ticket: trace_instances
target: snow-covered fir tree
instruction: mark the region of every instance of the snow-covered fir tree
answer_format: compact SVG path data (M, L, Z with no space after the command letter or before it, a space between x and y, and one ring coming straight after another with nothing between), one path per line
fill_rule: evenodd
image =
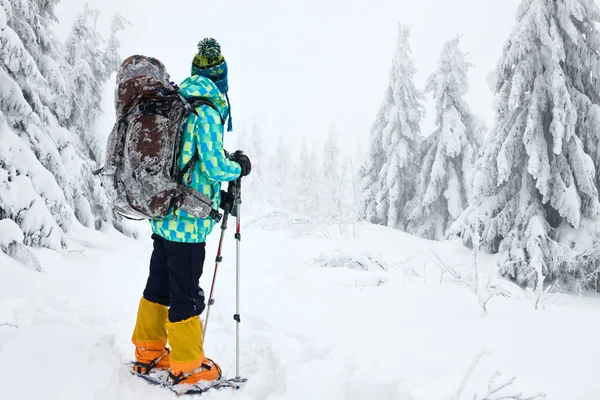
M350 225L350 236L355 237L358 235L358 229L361 222L365 220L365 203L362 194L362 181L363 177L362 172L365 164L366 153L363 145L359 142L357 142L356 150L352 156L347 158L347 169L348 179L349 194L348 203L348 218Z
M340 148L340 138L336 128L332 126L323 148L321 156L315 155L314 149L311 156L307 149L302 151L303 155L300 159L307 159L308 162L304 176L307 181L305 198L310 198L309 202L303 205L299 204L296 210L300 213L304 210L309 210L303 215L308 215L313 220L313 227L317 229L322 233L327 233L329 226L335 226L339 234L347 236L355 234L360 212L358 207L360 202L355 196L355 190L358 183L358 178L355 174L351 157L345 156Z
M338 182L340 178L341 156L339 146L339 140L338 133L333 125L330 129L328 137L323 149L323 154L321 168L321 173L327 182L334 185Z
M0 9L0 81L3 93L0 99L0 191L0 219L10 219L16 222L24 234L24 244L46 246L52 248L60 248L62 239L62 227L67 227L69 223L69 210L68 203L72 199L68 190L67 175L59 153L54 145L49 133L44 130L46 121L52 120L53 115L41 101L38 91L48 95L50 91L48 81L42 74L35 59L26 46L31 46L33 54L38 54L39 61L43 58L42 51L34 37L24 35L22 40L17 31L33 33L34 29L28 22L35 19L29 16L33 13L43 14L33 3L14 2L17 7L13 8L13 2L3 0ZM46 27L49 21L39 19L40 25ZM48 171L56 171L54 178Z
M598 222L599 203L593 159L586 153L581 136L594 107L600 100L600 85L598 73L600 62L600 35L594 25L600 21L600 11L593 0L564 1L550 0L523 0L517 14L517 24L505 46L495 74L496 119L494 128L485 144L484 154L478 165L474 186L475 206L467 210L455 224L452 231L468 242L474 229L480 229L483 245L492 251L502 253L501 272L520 283L535 286L540 291L545 280L582 281L584 285L596 267L594 263L579 263L582 244L597 240L596 235L587 235L586 226L593 226ZM475 223L475 207L479 208L480 224Z
M289 152L289 148L286 143L286 138L284 133L280 132L279 137L277 142L277 146L274 159L273 161L275 184L279 186L285 185L285 181L289 179L291 171L292 166L290 162L291 158Z
M358 175L352 159L343 155L340 149L339 135L333 125L324 144L320 146L315 143L309 144L304 134L297 151L293 151L287 143L287 137L285 133L280 134L276 147L270 151L265 151L260 158L264 173L261 190L257 192L252 189L246 192L246 198L254 204L259 203L258 208L254 207L253 211L260 211L276 224L281 223L282 219L296 226L299 234L315 234L327 236L335 232L345 236L357 235L359 216L360 195ZM237 142L239 146L253 140L251 135ZM253 130L260 133L257 125ZM256 161L251 157L254 166ZM246 147L252 149L252 145Z
M451 225L464 211L471 202L471 191L474 166L482 137L483 124L473 116L465 98L469 88L467 72L473 66L466 61L466 56L459 48L459 37L444 43L437 70L427 79L426 92L432 94L436 105L436 129L422 145L422 165L418 176L416 196L407 206L409 223L406 231L428 239L441 239Z
M321 165L315 178L317 199L315 205L319 208L319 213L316 217L323 221L333 222L337 223L340 215L340 204L343 197L342 166L342 161L339 146L339 141L337 131L332 124L328 136L324 146L322 156L320 157Z
M48 90L43 90L37 85L28 86L20 85L23 92L34 101L32 105L36 112L41 112L40 105L44 104L62 123L67 118L71 111L69 98L67 89L58 64L60 43L50 28L51 24L57 21L54 8L58 1L36 1L32 2L5 0L3 6L8 19L7 24L13 29L36 64L42 76L48 80Z
M314 179L314 175L316 175L314 165L314 161L310 159L310 154L308 148L308 144L306 134L302 135L302 141L300 149L299 158L295 166L296 181L298 185L300 193L308 190L311 184Z
M369 153L366 160L360 169L361 203L362 209L361 213L364 218L370 222L378 224L381 222L378 216L376 196L381 191L379 174L383 167L385 160L385 154L382 145L382 137L381 133L384 125L384 116L386 105L391 103L391 92L389 87L386 88L384 100L376 117L375 122L371 128L370 135Z
M596 174L595 177L595 184L597 188L600 187L600 109L600 105L596 104L591 104L582 124L581 123L580 134L586 153L592 158L594 165Z
M294 183L292 179L293 165L290 161L292 160L290 155L289 148L286 144L286 138L284 133L280 133L279 136L276 149L270 163L271 167L268 169L272 172L267 175L268 186L270 187L276 202L284 207L289 208L293 200L292 195L294 187Z
M252 163L252 173L244 180L245 207L249 207L251 211L257 207L262 203L257 200L265 198L265 179L263 171L268 170L264 166L267 161L264 147L262 134L256 119L254 119L251 131L245 127L236 133L236 148L243 151L248 155Z
M419 168L420 123L424 114L422 103L424 97L414 84L414 78L416 71L409 42L410 28L401 27L396 52L391 69L389 86L386 90L382 106L371 133L371 158L361 172L367 217L371 220L394 228L405 229L406 215L405 205L414 195L415 181ZM373 208L373 195L375 203Z
M264 167L266 160L266 150L264 144L264 139L257 120L255 119L252 126L249 137L245 140L248 146L247 151L253 162L253 167L251 177L249 177L251 183L256 191L261 190L264 186L264 181L265 177L263 173Z
M311 158L308 148L308 144L306 134L303 134L299 155L294 167L294 176L293 180L295 183L296 211L301 215L309 217L313 206L311 202L314 193L316 174L317 176L315 159Z
M104 60L107 70L107 74L116 73L121 62L121 58L119 52L120 46L120 42L118 38L118 33L126 29L126 28L132 24L120 14L115 14L112 19L111 24L111 33L109 38L104 56Z
M112 71L116 69L114 49L107 57L101 48L102 41L92 24L96 20L98 11L90 8L86 4L75 20L65 43L63 51L63 67L65 71L67 83L70 91L73 111L68 120L68 127L78 135L86 148L89 157L100 165L103 155L104 141L93 130L94 123L102 113L100 105L102 98L97 94L102 92L102 87ZM119 24L113 25L114 30L120 28ZM113 41L113 46L119 43Z
M0 194L0 220L6 219L14 221L23 234L22 243L26 245L60 249L64 242L64 234L72 224L75 216L82 224L93 227L111 219L109 210L104 205L97 208L93 204L100 204L106 197L100 181L91 174L92 163L77 139L64 125L74 112L69 92L59 62L62 46L52 33L52 24L55 20L54 8L57 1L24 1L0 0L0 84L2 91L0 98Z

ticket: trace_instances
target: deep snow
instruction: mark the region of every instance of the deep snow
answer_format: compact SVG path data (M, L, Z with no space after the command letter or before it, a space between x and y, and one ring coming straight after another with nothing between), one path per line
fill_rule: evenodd
M543 391L550 400L600 400L599 371L600 347L595 345L600 326L600 299L557 294L546 301L544 311L535 311L531 300L521 290L510 285L514 298L493 298L484 317L473 293L463 286L441 281L439 271L425 254L432 249L449 265L471 265L471 252L454 242L432 242L380 227L364 225L357 239L298 237L292 229L269 230L257 223L244 227L242 247L242 282L241 373L250 380L245 388L237 392L221 392L204 395L206 399L366 399L452 400L471 362L483 351L489 351L475 369L460 399L472 399L474 391L482 392L495 370L507 377L518 377L513 391L532 395ZM140 295L144 287L151 246L146 225L138 242L112 231L96 232L80 227L68 236L69 247L61 254L47 250L34 250L42 260L43 274L26 268L0 253L0 399L165 399L173 396L128 374L122 364L134 355L130 340ZM234 374L234 233L229 230L216 288L216 299L205 344L207 355L219 362L228 376ZM367 255L389 269L374 266L368 271L345 268L325 268L312 261L332 253ZM218 232L211 235L202 286L209 289ZM493 256L481 255L482 265L494 265Z

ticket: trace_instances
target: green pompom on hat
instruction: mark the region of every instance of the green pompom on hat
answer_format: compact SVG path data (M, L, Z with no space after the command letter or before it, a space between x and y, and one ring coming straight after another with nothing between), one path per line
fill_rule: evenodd
M221 53L221 46L215 39L211 38L206 38L198 43L198 54L194 58L193 62L193 66L199 69L209 69L219 65L224 62L224 58Z

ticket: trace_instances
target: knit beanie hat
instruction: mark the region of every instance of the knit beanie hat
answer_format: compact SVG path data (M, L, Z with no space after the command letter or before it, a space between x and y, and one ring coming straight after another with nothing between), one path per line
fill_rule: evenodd
M221 52L221 46L214 38L205 38L198 43L198 52L194 58L192 64L192 75L199 75L209 78L225 96L227 100L229 108L228 132L232 130L231 107L228 96L228 69L227 64Z

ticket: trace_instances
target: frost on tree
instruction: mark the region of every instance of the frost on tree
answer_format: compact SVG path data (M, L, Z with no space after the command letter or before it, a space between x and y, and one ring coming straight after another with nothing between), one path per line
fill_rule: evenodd
M117 36L119 31L125 30L127 26L131 26L131 23L119 14L115 14L111 22L111 33L104 56L104 62L106 66L108 75L117 72L122 60L119 53L120 43Z
M102 88L109 76L109 72L107 63L108 59L100 48L101 39L91 24L97 17L98 11L88 8L86 3L83 11L78 15L65 42L63 53L63 64L69 88L73 110L68 121L68 127L80 137L90 158L94 161L100 163L102 159L104 142L92 129L95 122L103 111L100 109Z
M297 216L307 222L312 222L317 216L320 209L318 203L320 179L319 173L320 165L320 157L315 154L310 152L306 134L303 134L298 154L294 157L292 152L292 159L287 161L288 163L293 162L293 169L292 174L288 179L294 184L290 187L292 200L289 205L291 210L295 212Z
M382 145L382 137L381 133L383 128L386 105L391 102L391 97L390 88L388 87L385 93L384 99L370 133L370 140L369 153L365 162L360 169L360 183L362 192L361 196L363 217L368 221L378 224L382 222L378 219L376 195L381 191L379 173L383 168L385 160L385 154Z
M346 185L343 178L343 168L338 136L335 126L332 125L323 149L323 154L321 158L321 164L315 177L315 188L313 205L315 208L313 214L314 218L329 223L340 222L343 210L342 205L346 197L345 193Z
M424 112L422 104L423 96L415 87L414 78L416 72L409 42L410 29L401 27L397 45L397 49L391 68L389 86L386 90L384 100L371 133L371 158L362 170L362 180L364 203L367 219L395 228L404 229L406 221L405 205L414 195L414 183L419 168L418 151L419 147L420 125Z
M270 180L270 186L276 202L284 206L288 206L295 202L295 199L290 198L290 194L293 192L291 176L292 168L291 159L288 146L286 144L286 138L284 134L280 133L277 144L275 155L271 161L271 166L270 170L271 172L268 176Z
M341 235L351 234L350 229L356 224L357 216L356 198L354 196L352 163L342 153L340 146L340 137L334 125L332 125L320 155L315 145L310 152L304 135L292 180L295 184L289 188L295 196L284 207L294 212L299 219L309 224L311 229L325 235L330 235L329 228L334 225Z
M471 202L471 190L474 166L484 127L482 123L472 115L470 108L466 102L465 97L469 89L467 73L472 64L468 63L464 54L459 48L459 37L446 43L443 48L437 70L428 78L425 91L432 94L436 105L436 122L437 128L422 145L422 163L417 182L416 197L406 206L409 211L407 231L416 235L430 239L442 239L450 226L461 215Z
M51 25L55 21L54 8L56 1L24 1L0 0L0 86L2 90L0 97L0 192L0 218L14 221L23 234L22 245L60 249L64 242L64 233L73 222L75 216L81 223L91 227L98 226L110 216L100 202L106 199L100 181L91 174L92 163L82 150L79 141L63 126L74 112L69 91L58 62L63 45L51 33Z
M297 185L297 191L299 196L305 196L311 189L317 174L315 167L315 160L311 159L308 148L308 144L306 134L304 134L302 138L302 142L298 160L295 166L295 177L294 179Z
M47 78L47 87L38 83L31 85L24 85L22 81L18 82L24 94L36 112L42 112L41 107L46 106L48 111L52 111L61 123L65 121L71 111L69 98L64 80L57 62L60 45L59 41L50 29L51 24L57 22L54 8L58 1L33 1L1 0L6 17L6 23L18 37L36 65L42 77Z
M478 165L474 186L475 205L479 207L480 223L476 224L473 209L467 210L455 224L452 230L468 242L473 228L482 231L482 242L489 250L502 253L501 272L522 284L530 284L540 288L545 280L577 281L585 285L592 281L597 262L580 262L578 243L598 241L596 235L585 227L597 224L599 209L594 160L586 151L585 144L590 148L590 139L585 132L600 100L598 73L600 62L600 35L594 26L600 19L600 11L592 0L565 1L527 0L520 5L517 15L518 23L505 46L495 74L496 116L495 126L485 145L484 154ZM598 143L597 130L592 141Z
M269 192L268 196L272 195L271 188L267 188L267 184L266 180L273 176L267 173L268 167L265 168L267 159L265 155L264 143L264 139L257 121L255 119L251 130L244 128L235 132L236 144L237 149L242 150L246 153L252 162L252 173L244 180L245 207L251 207L250 211L254 211L255 204L253 200L263 196L265 192Z

